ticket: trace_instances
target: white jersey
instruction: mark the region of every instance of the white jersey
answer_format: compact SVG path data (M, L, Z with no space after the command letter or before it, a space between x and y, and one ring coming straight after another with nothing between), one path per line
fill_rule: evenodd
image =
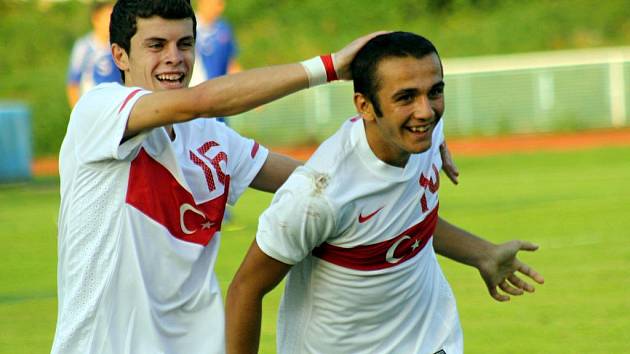
M279 353L410 353L429 354L442 351L448 354L463 352L462 334L454 297L437 261L432 245L432 237L437 221L440 159L439 144L443 141L442 122L434 129L432 148L424 153L412 155L404 168L394 167L379 160L369 148L362 119L354 118L345 123L338 132L321 145L304 167L298 168L276 194L269 208L261 215L256 240L263 252L275 259L294 266L289 273L279 314L277 346Z
M138 88L129 88L114 84L102 84L83 96L73 111L60 153L61 199L58 246L58 319L52 353L110 353L114 354L161 353L221 353L225 352L224 333L224 315L221 294L213 269L219 245L219 232L226 202L234 203L259 171L267 156L267 150L220 123L205 119L174 125L175 138L172 142L164 128L151 129L121 143L129 114L137 99L148 92Z

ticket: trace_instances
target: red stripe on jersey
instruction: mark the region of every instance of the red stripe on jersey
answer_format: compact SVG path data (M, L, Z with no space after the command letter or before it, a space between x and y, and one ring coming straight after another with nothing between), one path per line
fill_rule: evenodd
M122 112L122 111L126 105L137 93L141 91L141 89L137 89L137 90L132 91L125 99L118 112L118 113Z
M422 250L432 236L436 227L438 219L438 204L420 223L411 227L399 235L391 239L379 243L368 245L363 245L351 248L344 248L325 243L314 249L312 253L314 256L343 267L363 271L376 270L388 268L398 265L412 258Z
M256 156L260 146L259 147L259 143L255 142L250 153L252 159L253 158Z
M185 189L167 169L149 155L145 150L141 149L138 155L131 164L126 202L134 207L147 216L165 227L173 237L204 246L208 244L216 232L220 230L223 217L229 189L229 175L225 176L226 180L224 194L214 199L197 205L191 193ZM148 233L145 237L152 237Z
M361 116L356 116L352 118L349 120L354 123L362 119Z

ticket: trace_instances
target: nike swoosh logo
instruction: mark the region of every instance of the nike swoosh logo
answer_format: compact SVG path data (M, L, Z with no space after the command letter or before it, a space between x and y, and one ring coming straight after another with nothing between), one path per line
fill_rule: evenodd
M358 219L359 223L363 223L367 221L383 209L385 207L382 207L365 216L361 215L361 212L359 215Z

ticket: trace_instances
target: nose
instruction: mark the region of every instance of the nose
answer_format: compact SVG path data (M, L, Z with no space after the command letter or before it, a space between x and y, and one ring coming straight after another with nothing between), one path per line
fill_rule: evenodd
M174 43L172 43L167 46L167 50L164 51L165 57L164 59L167 65L176 65L180 64L183 60L183 54L179 47Z
M431 104L431 100L426 96L420 95L416 100L414 108L413 117L416 119L424 120L428 120L434 118L435 114L435 110Z

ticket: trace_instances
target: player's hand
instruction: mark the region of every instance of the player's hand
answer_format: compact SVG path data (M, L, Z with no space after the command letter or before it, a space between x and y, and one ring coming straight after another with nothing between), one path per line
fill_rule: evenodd
M337 75L340 80L352 80L350 65L357 53L369 40L375 37L390 32L384 31L379 31L361 37L355 40L337 52L332 54L333 62Z
M491 296L498 301L507 301L510 299L509 295L521 295L525 292L534 292L535 288L530 284L521 279L520 275L525 275L537 283L544 284L544 278L532 268L518 260L516 257L519 251L535 251L539 247L529 242L515 240L503 244L497 245L486 260L486 261L479 266L479 271L486 285ZM497 288L501 289L505 293L500 293Z
M452 158L450 151L447 146L445 141L440 146L440 152L442 160L442 169L453 184L457 185L458 183L459 171Z

